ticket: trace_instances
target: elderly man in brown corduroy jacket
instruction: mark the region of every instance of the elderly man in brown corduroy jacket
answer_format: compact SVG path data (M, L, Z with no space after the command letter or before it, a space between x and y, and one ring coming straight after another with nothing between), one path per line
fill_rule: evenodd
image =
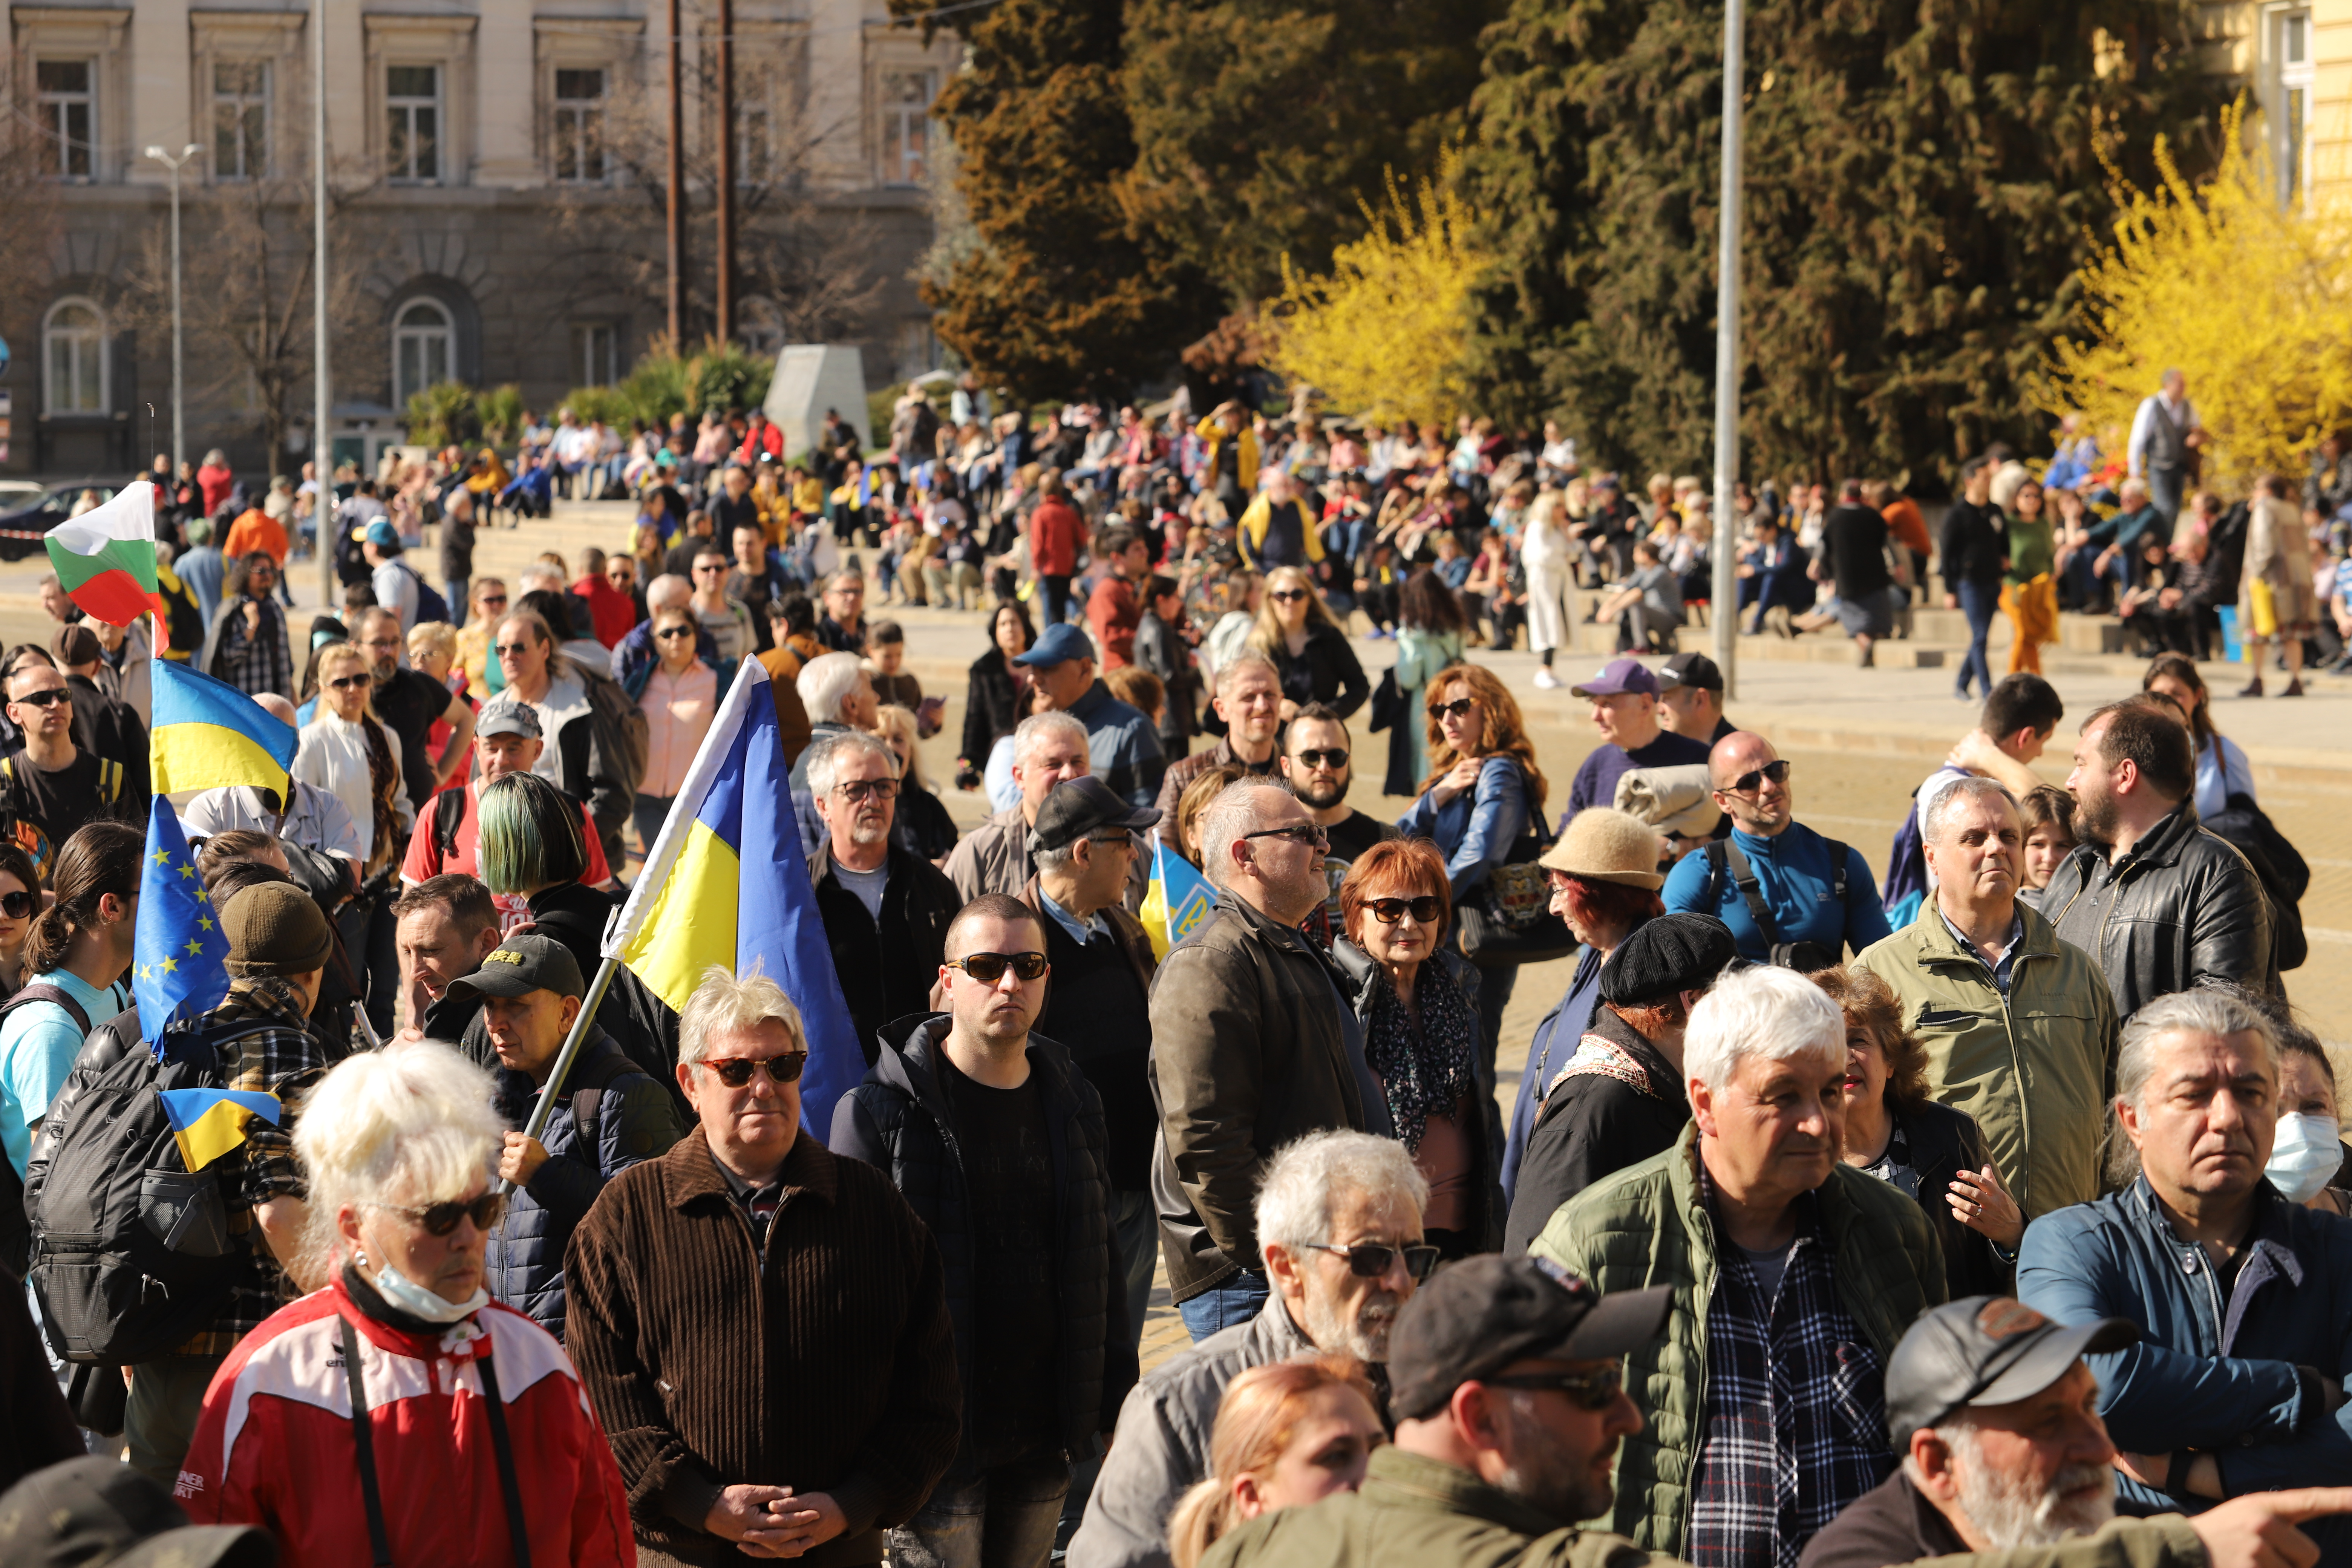
M939 1252L930 1235L881 1171L833 1154L798 1129L805 1039L797 1010L774 982L712 968L681 1016L678 1079L700 1121L667 1155L636 1165L608 1184L572 1237L567 1254L568 1347L622 1468L643 1565L740 1563L750 1547L814 1568L859 1568L883 1561L885 1531L914 1515L956 1454L961 1394Z

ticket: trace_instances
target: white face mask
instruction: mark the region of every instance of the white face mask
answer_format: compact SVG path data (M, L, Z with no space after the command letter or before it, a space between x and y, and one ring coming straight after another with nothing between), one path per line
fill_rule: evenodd
M463 1302L454 1302L404 1277L397 1268L387 1264L370 1281L389 1305L414 1317L439 1325L453 1324L476 1313L490 1301L488 1290L479 1288Z
M2273 1150L2266 1173L2271 1183L2293 1204L2303 1205L2324 1189L2344 1158L2337 1120L2307 1112L2281 1115L2277 1123Z

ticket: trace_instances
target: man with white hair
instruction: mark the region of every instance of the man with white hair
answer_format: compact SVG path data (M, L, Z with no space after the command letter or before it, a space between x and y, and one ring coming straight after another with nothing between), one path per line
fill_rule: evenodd
M1898 1188L1840 1160L1846 1057L1844 1016L1823 991L1792 971L1761 966L1722 978L1690 1011L1682 1059L1694 1121L1672 1149L1600 1181L1559 1209L1530 1249L1611 1294L1667 1285L1675 1291L1664 1334L1633 1352L1624 1374L1645 1424L1623 1441L1610 1528L1643 1547L1706 1568L1790 1568L1806 1541L1893 1469L1882 1408L1884 1368L1911 1321L1945 1298L1944 1265L1922 1209Z
M1273 1292L1257 1315L1217 1332L1150 1371L1128 1395L1082 1525L1069 1545L1067 1568L1169 1568L1167 1518L1186 1489L1210 1473L1210 1439L1226 1385L1245 1370L1320 1351L1344 1352L1375 1364L1385 1363L1395 1317L1435 1262L1435 1249L1423 1245L1423 1214L1428 1185L1400 1142L1357 1131L1327 1130L1287 1143L1267 1163L1255 1203L1255 1230Z
M835 651L810 660L795 679L795 689L811 725L809 748L801 753L791 773L790 783L805 849L814 852L824 837L806 775L817 744L832 737L855 731L872 733L878 718L879 701L860 655Z
M1045 795L1059 783L1092 774L1088 735L1083 723L1066 712L1034 713L1022 721L1013 733L1013 777L1021 793L1017 804L993 815L959 841L945 861L944 870L966 901L994 891L1019 897L1036 871L1028 839ZM1140 851L1131 858L1124 903L1130 912L1139 908L1146 888L1148 854Z
M1900 1004L1906 1026L1927 1047L1931 1095L1971 1115L1984 1132L1988 1152L2028 1220L2099 1195L2105 1099L2114 1068L2119 1026L2112 994L2091 956L2059 937L2051 922L2018 897L2023 829L2017 803L2001 783L1967 774L1947 783L1927 805L1920 826L1932 889L1913 923L1864 951L1854 964L1884 979ZM1986 1184L1978 1172L1961 1171L1957 1184Z
M814 813L825 836L809 858L808 875L861 1049L870 1068L879 1052L878 1033L891 1020L930 1012L929 996L944 955L947 927L965 903L948 879L929 863L894 842L892 828L899 784L898 757L887 742L863 732L846 731L817 741L804 756Z
M2019 1261L2019 1298L2063 1323L2122 1316L2140 1327L2142 1343L2095 1360L2100 1412L2123 1456L2118 1510L2138 1515L2201 1508L2210 1501L2352 1475L2352 1426L2344 1394L2352 1363L2345 1331L2346 1303L2352 1300L2352 1226L2282 1194L2289 1172L2273 1167L2281 1112L2276 1030L2243 993L2202 989L2172 994L2142 1006L2124 1030L2116 1068L2116 1121L2139 1163L2139 1175L2125 1190L2047 1217L2029 1228ZM2327 1563L2352 1561L2352 1520L2318 1521L2309 1530Z
M2169 367L2162 373L2158 391L2144 399L2137 410L2126 447L2128 475L2145 479L2151 502L2168 525L2179 513L2191 451L2206 443L2207 437L2197 410L2189 399L2184 372Z
M1257 1184L1274 1151L1306 1133L1336 1128L1391 1133L1386 1099L1365 1062L1361 1030L1322 954L1297 927L1326 897L1324 831L1278 778L1238 779L1213 802L1196 825L1206 875L1221 894L1212 912L1162 961L1152 985L1153 1089L1161 1123L1152 1177L1164 1258L1176 1303L1195 1342L1257 1315L1270 1293L1251 1213Z

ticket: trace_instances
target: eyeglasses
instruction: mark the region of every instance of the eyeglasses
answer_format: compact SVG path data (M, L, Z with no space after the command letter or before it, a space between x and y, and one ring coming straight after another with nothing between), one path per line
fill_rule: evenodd
M729 565L723 562L716 563L697 563L694 569L698 574L705 573L725 572Z
M764 1072L773 1084L782 1086L797 1082L802 1077L807 1059L807 1052L803 1050L765 1058L727 1058L707 1059L701 1065L727 1087L739 1089L748 1086L756 1072Z
M1435 896L1420 896L1409 900L1401 898L1383 898L1369 900L1363 905L1381 924L1395 925L1408 913L1415 921L1424 924L1433 923L1439 917L1442 903Z
M1340 748L1306 749L1297 753L1298 760L1308 768L1328 767L1332 772L1347 767L1350 754L1348 750Z
M1476 705L1476 699L1465 698L1432 705L1428 710L1433 716L1463 719L1468 717Z
M1307 591L1297 589L1271 590L1267 596L1277 601L1286 603L1305 600L1310 596Z
M1283 837L1302 845L1328 845L1328 839L1325 829L1318 824L1307 823L1283 827L1255 831L1242 836L1244 840L1270 837Z
M45 707L69 700L69 694L63 687L32 691L13 699L14 702L38 707Z
M485 607L501 607L509 602L507 595L484 595L479 597L478 603Z
M695 627L681 625L668 627L657 631L653 635L659 639L667 640L684 637L689 637L694 635Z
M1512 1376L1494 1376L1479 1380L1489 1384L1517 1389L1559 1391L1580 1410L1595 1413L1607 1409L1617 1398L1622 1384L1622 1367L1613 1363L1599 1370L1581 1373L1529 1373Z
M368 685L373 678L363 672L330 679L324 683L333 689L342 690Z
M498 1224L508 1202L504 1194L488 1193L473 1199L447 1201L423 1207L391 1205L377 1205L389 1211L402 1214L418 1221L428 1234L437 1237L452 1235L461 1218L470 1218L478 1230L488 1231Z
M1785 759L1780 759L1740 775L1721 793L1742 795L1756 792L1761 781L1768 780L1776 784L1784 783L1790 774L1790 763Z
M870 798L880 801L892 800L898 792L898 782L893 778L842 782L834 786L835 792L855 804Z
M500 658L520 658L532 651L537 645L527 642L518 642L509 644L497 644L493 651Z
M39 906L35 895L25 890L0 894L0 914L10 920L23 920L31 915Z
M984 985L996 985L1009 965L1021 982L1029 983L1044 977L1049 967L1045 954L1035 952L1027 952L1015 954L974 953L959 960L946 961L945 967L960 968L973 980Z
M1375 1279L1387 1274L1401 1253L1407 1273L1418 1282L1426 1279L1439 1259L1439 1249L1433 1246L1408 1246L1402 1248L1380 1244L1360 1244L1352 1247L1322 1242L1310 1247L1346 1258L1352 1276Z

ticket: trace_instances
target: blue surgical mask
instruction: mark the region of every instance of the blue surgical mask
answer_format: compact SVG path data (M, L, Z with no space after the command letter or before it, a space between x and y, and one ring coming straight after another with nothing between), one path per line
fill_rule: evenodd
M442 1326L455 1323L480 1310L491 1300L486 1289L479 1288L465 1301L454 1302L404 1277L396 1268L387 1264L370 1281L389 1305L414 1317Z
M2274 1187L2294 1205L2304 1205L2324 1189L2344 1159L2337 1120L2308 1112L2282 1115L2278 1120L2273 1152L2265 1173Z

